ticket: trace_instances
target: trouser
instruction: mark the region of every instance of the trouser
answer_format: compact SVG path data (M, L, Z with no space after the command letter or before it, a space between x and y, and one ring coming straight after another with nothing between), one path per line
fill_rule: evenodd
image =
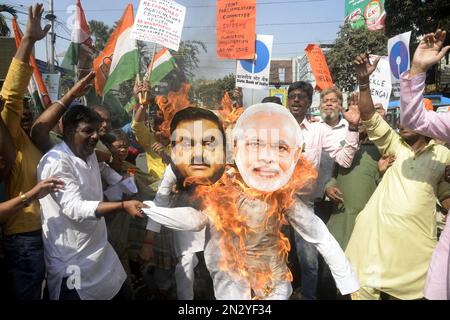
M295 232L295 240L297 253L300 266L300 275L301 283L300 290L303 300L317 300L317 292L319 272L319 253L314 245L304 240L301 235ZM332 204L328 201L319 201L314 203L314 213L326 223L331 215L332 209Z
M15 300L41 300L42 285L45 275L44 251L42 237L42 230L5 236L4 235L3 246L8 273L12 283Z
M428 270L424 292L427 299L434 300L450 300L450 217L447 217L447 221L445 227L440 236L439 241L433 253L430 265Z
M63 278L60 291L59 300L81 300L80 296L75 288L69 289L68 284L67 286L68 281L68 277L64 278ZM130 300L130 282L126 280L125 280L120 290L119 291L111 300L116 301L126 300Z
M179 300L194 300L194 281L195 275L194 270L198 263L198 259L196 253L192 252L185 252L179 258L179 260L175 268L175 277L177 289L177 295Z

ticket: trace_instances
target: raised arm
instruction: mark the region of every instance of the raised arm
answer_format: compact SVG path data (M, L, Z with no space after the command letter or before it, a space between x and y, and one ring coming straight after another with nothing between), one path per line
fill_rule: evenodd
M443 48L443 44L446 36L446 31L442 31L438 29L435 33L428 34L423 37L415 51L410 71L401 75L400 117L401 123L405 126L424 135L444 140L448 143L450 142L450 113L438 113L426 110L423 106L423 95L425 86L426 72L434 65L440 61L450 48L449 46Z
M91 72L79 81L59 100L55 102L49 107L37 118L32 127L31 132L31 139L41 151L45 152L52 148L49 133L55 127L62 116L74 99L84 96L90 88L92 80L95 78L95 72Z
M50 27L48 24L43 30L40 24L43 8L42 4L38 4L33 7L29 7L28 19L26 31L22 39L11 64L5 81L2 90L1 95L4 101L4 107L2 111L1 116L13 139L15 141L19 135L21 128L21 119L23 112L23 103L24 95L27 89L33 70L29 64L31 54L35 43L45 37Z

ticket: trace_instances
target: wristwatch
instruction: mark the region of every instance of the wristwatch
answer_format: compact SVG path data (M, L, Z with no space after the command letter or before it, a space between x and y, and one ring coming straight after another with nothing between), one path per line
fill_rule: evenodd
M22 192L21 193L20 191L19 196L24 207L28 207L30 205L28 197Z

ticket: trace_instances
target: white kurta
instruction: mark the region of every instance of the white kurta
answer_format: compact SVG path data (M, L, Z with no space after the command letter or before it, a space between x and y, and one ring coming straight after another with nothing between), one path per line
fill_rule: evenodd
M120 181L122 177L104 163L99 164L95 153L89 156L86 162L75 155L66 144L62 142L49 151L41 160L38 166L38 180L54 177L64 180L65 188L59 192L48 195L40 200L47 279L51 299L58 299L63 278L68 277L75 282L75 289L82 300L96 299L105 300L113 298L119 291L126 278L126 274L115 251L107 240L107 231L104 218L97 218L95 214L98 205L103 199L103 193L101 181L101 176L110 184L114 184Z

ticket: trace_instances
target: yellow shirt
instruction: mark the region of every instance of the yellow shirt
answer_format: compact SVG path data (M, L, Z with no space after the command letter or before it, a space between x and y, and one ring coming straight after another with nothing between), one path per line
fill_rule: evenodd
M21 191L26 192L33 188L37 182L37 166L42 156L42 154L34 145L30 139L21 127L21 118L23 111L23 99L33 71L32 67L14 58L9 69L1 94L5 102L4 108L1 114L2 118L10 133L17 150L16 160L6 181L6 191L9 199L18 196ZM35 231L41 229L40 212L39 201L33 201L29 207L18 210L16 214L10 217L6 222L4 226L4 230L6 235Z
M154 143L157 142L154 134L150 133L149 129L146 127L144 122L137 122L133 120L131 126L132 131L136 138L136 141L142 146L146 153L147 164L148 172L151 175L157 180L161 179L164 173L166 166L163 162L160 156L155 152L151 148Z
M389 168L372 196L357 218L355 227L346 250L346 254L356 271L362 287L374 288L400 299L417 299L422 298L427 271L436 242L436 214L435 209L436 197L441 200L450 196L450 185L443 180L445 166L450 163L450 150L432 141L417 155L405 141L376 113L371 119L363 122L366 127L369 138L373 141L382 154L392 154L397 156L393 166Z

